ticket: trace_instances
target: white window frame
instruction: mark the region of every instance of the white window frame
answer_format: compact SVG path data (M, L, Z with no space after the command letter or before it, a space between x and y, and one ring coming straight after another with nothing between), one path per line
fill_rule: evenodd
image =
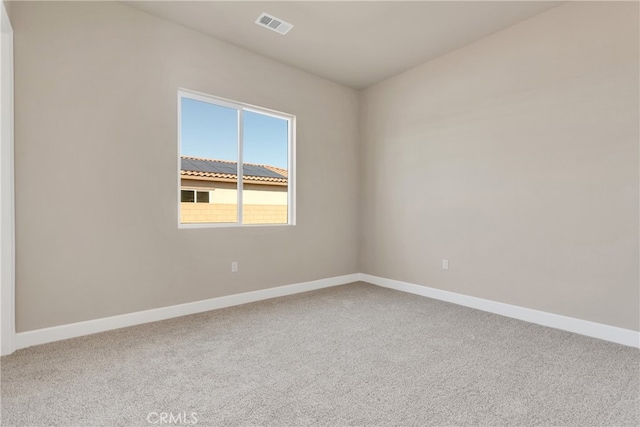
M289 114L203 93L179 87L177 99L177 139L178 143L177 166L177 216L178 228L188 229L199 228L262 227L273 227L292 226L296 224L295 194L295 178L296 116ZM238 114L238 130L237 189L238 197L237 204L238 208L237 212L238 216L236 222L230 223L181 223L180 207L181 195L181 148L182 144L181 139L182 120L181 113L181 102L182 98L186 98L236 110ZM288 222L284 224L243 224L243 114L245 110L282 119L288 121L288 148L287 197Z

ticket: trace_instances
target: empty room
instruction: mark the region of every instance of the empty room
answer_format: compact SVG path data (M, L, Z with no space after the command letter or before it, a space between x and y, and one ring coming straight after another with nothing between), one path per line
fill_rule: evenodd
M640 426L640 2L629 1L2 1L0 66L1 97L0 236L1 426Z

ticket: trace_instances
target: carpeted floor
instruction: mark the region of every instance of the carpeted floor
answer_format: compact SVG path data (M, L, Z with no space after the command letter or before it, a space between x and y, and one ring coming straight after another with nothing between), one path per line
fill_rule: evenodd
M242 425L281 426L336 426L515 425L640 426L640 350L362 283L358 283L124 329L25 349L1 359L2 426L114 426L195 425L236 426Z

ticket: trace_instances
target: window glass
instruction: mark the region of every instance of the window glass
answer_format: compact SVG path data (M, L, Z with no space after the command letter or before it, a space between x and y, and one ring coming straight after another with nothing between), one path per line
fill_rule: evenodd
M288 224L288 148L289 122L284 119L251 111L245 111L243 117L243 133L244 137L243 156L243 224Z
M194 191L192 190L181 190L181 202L184 203L193 203L194 201Z
M209 203L209 197L210 193L207 191L197 191L197 203Z

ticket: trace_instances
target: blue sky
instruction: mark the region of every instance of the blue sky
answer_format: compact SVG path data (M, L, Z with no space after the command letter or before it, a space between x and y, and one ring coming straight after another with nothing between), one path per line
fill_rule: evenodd
M182 122L181 137L181 155L233 161L237 161L237 115L236 110L186 98L182 98L181 117ZM265 164L287 169L288 133L288 121L278 118L248 111L244 111L243 115L244 123L244 146L243 157L245 163Z

